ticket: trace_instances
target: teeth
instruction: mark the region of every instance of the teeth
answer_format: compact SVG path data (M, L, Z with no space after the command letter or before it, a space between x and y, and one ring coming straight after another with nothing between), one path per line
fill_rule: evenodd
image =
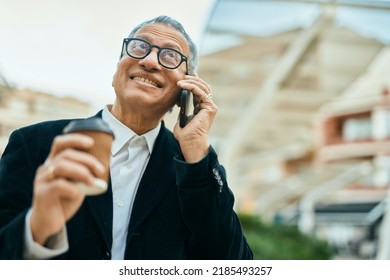
M158 86L156 82L155 84L155 82L148 79L146 79L142 77L134 77L133 80L136 80L150 84L156 87Z

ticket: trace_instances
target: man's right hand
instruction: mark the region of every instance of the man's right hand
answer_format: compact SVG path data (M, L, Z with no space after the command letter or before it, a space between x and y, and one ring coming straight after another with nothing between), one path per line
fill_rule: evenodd
M104 173L104 167L94 156L82 151L92 147L94 143L93 139L85 135L73 133L58 136L54 139L50 153L44 164L38 168L34 182L34 190L31 219L30 223L32 235L35 242L44 245L48 238L60 232L63 228L65 224L77 211L80 207L85 197L77 186L78 182L82 182L88 185L93 185L95 178Z

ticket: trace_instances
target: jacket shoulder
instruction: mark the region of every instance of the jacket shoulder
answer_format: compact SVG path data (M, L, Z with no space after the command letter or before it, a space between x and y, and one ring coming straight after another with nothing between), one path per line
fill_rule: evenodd
M38 137L41 136L52 136L53 138L57 135L62 134L62 131L65 126L72 121L86 119L84 118L71 118L69 119L64 119L50 120L37 123L26 126L19 129L17 130L19 131L23 134L32 134ZM102 110L95 115L88 118L101 117L102 111Z
M25 145L27 149L45 149L49 150L52 142L54 138L58 135L62 134L62 130L67 124L74 119L64 119L58 120L46 121L26 126L18 129L13 132L10 137L10 143L14 139L20 139Z
M62 133L63 128L70 122L74 120L75 119L63 119L59 120L53 120L41 122L34 124L29 125L18 129L22 134L29 134L33 133L43 132L50 135L51 134L58 134Z

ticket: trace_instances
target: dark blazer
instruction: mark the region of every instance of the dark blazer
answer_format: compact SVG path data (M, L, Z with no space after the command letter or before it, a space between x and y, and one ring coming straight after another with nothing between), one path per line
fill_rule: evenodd
M234 197L227 185L224 169L219 165L216 153L210 147L210 152L200 163L188 164L183 161L179 146L172 133L162 125L148 164L141 180L134 203L128 231L125 259L252 259L252 253L243 234L239 221L233 210ZM60 120L40 123L14 131L0 161L0 259L21 259L23 255L25 216L32 203L33 182L36 170L45 160L48 155L53 140L71 120ZM69 244L69 250L57 259L111 259L113 206L111 185L104 195L87 197L78 211L66 224Z

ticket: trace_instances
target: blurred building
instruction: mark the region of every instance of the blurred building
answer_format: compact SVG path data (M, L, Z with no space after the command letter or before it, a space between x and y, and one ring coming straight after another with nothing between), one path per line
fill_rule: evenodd
M27 89L20 89L10 84L4 76L0 72L0 156L3 151L8 141L9 135L17 128L42 121L64 118L73 118L90 116L92 113L92 107L87 103L83 102L71 97L60 97L47 93L35 91Z
M258 214L265 220L297 224L303 231L328 240L334 247L340 258L375 258L379 253L380 233L383 228L390 171L390 141L388 90L390 83L389 67L390 63L389 50L390 38L385 30L390 23L390 3L379 1L266 1L218 0L211 16L204 41L199 72L211 85L214 93L213 98L220 109L212 130L212 141L228 171L230 185L236 194L238 211Z

